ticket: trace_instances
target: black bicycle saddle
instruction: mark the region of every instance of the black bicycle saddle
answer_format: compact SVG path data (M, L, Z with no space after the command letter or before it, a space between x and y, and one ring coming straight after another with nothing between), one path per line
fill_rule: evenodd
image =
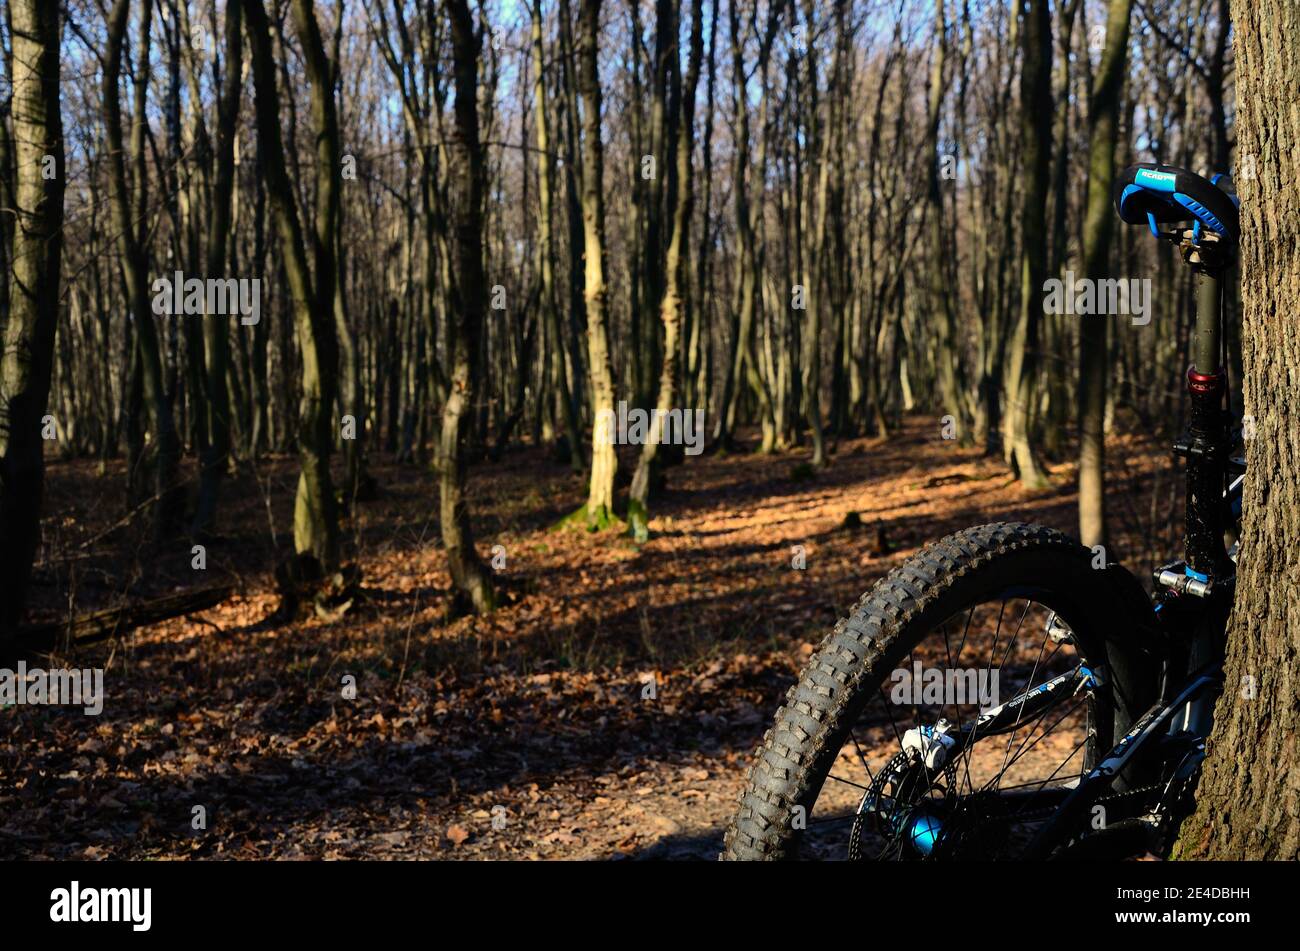
M1183 168L1149 163L1143 163L1127 168L1117 176L1114 187L1114 204L1120 219L1131 224L1149 224L1155 234L1157 223L1193 222L1235 245L1239 237L1239 221L1238 200L1226 175L1216 175L1213 182Z

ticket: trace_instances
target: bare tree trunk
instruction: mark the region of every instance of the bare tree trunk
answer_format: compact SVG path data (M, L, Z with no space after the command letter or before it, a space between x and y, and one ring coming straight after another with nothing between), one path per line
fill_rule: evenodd
M614 516L614 478L617 467L613 436L614 414L614 389L606 323L605 234L605 212L603 192L603 146L601 140L601 93L598 58L600 0L581 0L579 11L578 62L578 92L582 102L584 131L583 138L582 205L584 248L584 298L586 311L588 352L593 401L592 463L586 514L587 524L592 530L606 527Z
M712 142L716 76L716 46L718 7L716 3L711 5L708 35L708 52L706 62L706 117L702 146L702 174L703 196L694 303L695 316L691 328L687 349L687 387L686 402L688 406L699 406L707 411L710 400L710 379L707 355L710 346L712 319L713 232L711 226L712 198Z
M754 231L755 217L750 205L747 149L736 149L733 159L733 200L735 212L736 250L732 349L727 363L714 438L725 447L731 439L738 398L738 387L743 379L758 405L763 434L759 452L770 452L776 444L777 436L771 396L759 370L754 340L760 277ZM767 65L780 17L782 5L774 3L769 6L769 17L765 34L762 38L756 68L762 91L758 168L766 168L768 100ZM735 142L750 142L749 109L745 83L741 79L733 78L733 117ZM731 0L729 7L733 77L745 76L740 13L736 0Z
M1041 488L1047 481L1039 461L1032 430L1037 391L1043 287L1047 264L1046 204L1048 192L1052 127L1051 67L1052 43L1047 0L1028 0L1020 33L1023 51L1020 87L1020 152L1026 174L1021 175L1021 283L1018 319L1012 342L1008 377L1006 438L1015 471L1024 487Z
M1083 242L1084 271L1088 280L1097 281L1106 276L1114 214L1111 197L1121 89L1123 88L1132 0L1110 0L1105 46L1089 105L1089 172ZM1086 546L1104 545L1107 539L1104 496L1104 432L1107 378L1107 316L1081 316L1080 343L1079 446L1079 513L1081 542Z
M267 449L270 443L270 392L268 369L269 320L260 320L253 328L253 342L249 368L250 378L251 422L247 442L248 455L255 457ZM265 191L261 176L255 175L253 211L254 247L250 270L254 273L264 273L266 262L266 208ZM256 167L261 168L261 147L258 143Z
M343 415L352 417L352 425L348 427L341 444L344 458L344 495L350 505L375 498L376 484L368 468L367 437L368 412L365 391L363 387L361 361L356 334L353 329L347 305L346 280L346 247L344 229L341 223L335 234L336 277L332 307L339 346L339 406Z
M947 39L944 0L936 0L934 53L929 80L926 145L926 160L928 164L927 214L930 243L928 261L928 286L931 317L937 330L936 359L941 401L946 412L952 416L963 444L971 441L970 416L966 408L966 386L962 357L963 347L945 271L944 257L948 242L944 228L938 132L942 116Z
M320 570L331 571L337 563L339 551L337 506L328 462L332 438L331 417L335 401L337 354L333 308L333 231L338 199L336 188L330 184L339 175L337 137L332 108L333 95L318 28L309 0L295 0L299 29L315 90L325 76L324 95L313 95L317 131L317 221L313 244L317 266L314 286L293 187L287 173L280 129L279 102L269 24L261 0L245 0L256 96L257 124L261 158L280 236L285 273L293 302L294 320L303 360L297 431L301 469L295 498L294 531L296 553L312 557Z
M548 124L550 120L546 93L543 26L540 0L532 0L532 30L534 85L540 186L538 219L539 239L537 254L541 283L541 306L546 330L547 348L556 389L555 398L569 444L569 462L575 472L583 471L582 446L566 364L565 352L556 296L554 268L555 256L552 217L555 188L554 162L551 150Z
M218 108L218 123L215 153L215 176L208 222L206 257L206 278L218 279L226 265L227 238L231 222L231 208L234 185L234 141L240 101L242 64L242 0L227 0L224 76ZM230 449L230 401L226 380L228 365L229 316L209 314L204 317L204 346L207 380L208 445L201 463L200 486L193 527L194 534L200 535L210 530L216 511L220 482L227 466Z
M0 641L6 638L23 618L35 554L39 541L44 472L42 418L46 415L59 306L59 292L63 243L63 206L66 176L60 94L61 7L41 0L14 0L11 13L15 163L12 298L5 323L0 375L0 546Z
M454 585L477 613L488 613L494 609L495 597L490 573L476 553L465 495L465 443L476 392L478 351L486 309L486 284L482 246L485 157L479 138L477 92L479 41L467 0L446 0L446 10L450 20L455 82L455 132L452 142L454 190L452 231L455 239L456 268L452 291L454 331L450 355L450 384L444 404L436 460L440 481L440 527Z
M1300 106L1294 94L1300 79L1300 63L1294 55L1294 38L1300 31L1300 9L1290 0L1235 0L1232 11L1236 29L1238 146L1241 154L1255 156L1257 175L1239 181L1242 215L1241 261L1246 410L1254 418L1253 438L1248 438L1243 527L1234 606L1229 624L1224 693L1217 704L1194 814L1184 822L1174 853L1179 858L1295 860L1300 854L1300 815L1294 807L1299 750L1295 741L1300 683L1294 657L1300 638L1300 599L1295 540L1300 534L1300 474L1295 465L1300 438L1287 407L1294 405L1291 380L1300 361L1300 338L1295 334L1294 315L1300 303L1300 252L1293 232L1300 205L1295 189L1300 133Z
M689 229L694 203L692 156L694 144L694 104L703 51L703 0L693 0L688 68L681 92L680 123L676 145L676 194L666 261L666 282L660 307L660 319L664 329L662 366L656 407L666 414L673 407L679 392L680 358L680 335L684 310L690 290ZM639 541L648 536L648 508L658 448L663 436L663 418L662 414L650 427L630 488L628 514L630 530ZM672 30L676 33L676 16ZM674 44L672 55L677 56Z
M155 526L160 536L171 536L179 526L184 500L178 477L181 448L164 380L160 347L148 292L148 256L144 244L148 173L145 159L146 97L149 80L149 27L151 4L143 4L141 31L141 54L135 65L135 114L130 149L134 175L133 194L127 192L126 157L121 124L119 80L131 5L130 0L116 0L109 17L103 84L104 107L113 226L118 235L129 306L133 320L136 342L141 352L140 373L155 444Z
M846 77L848 66L848 23L844 0L835 0L834 11L836 44L831 67L825 114L817 131L811 137L811 152L817 160L814 218L808 258L814 269L806 287L810 300L805 366L807 419L813 444L812 466L821 468L827 464L822 403L821 341L824 319L828 314L838 323L836 337L840 336L845 306L842 271L847 251L843 244L843 175L844 153L841 112L848 94ZM816 32L813 0L805 0L805 30L810 39L807 54L810 122L818 123L817 77L811 38ZM837 346L832 375L839 377L842 354Z
M583 260L585 246L584 217L581 197L583 177L584 153L581 146L578 110L579 89L577 54L572 34L572 20L569 0L559 0L557 12L559 23L560 57L562 72L558 103L562 108L556 122L562 133L568 256L568 313L570 332L567 337L571 392L576 413L581 420L585 412L594 417L594 380L589 369L584 367L582 341L586 334L585 278Z
M1066 260L1071 113L1071 62L1073 25L1082 0L1069 0L1058 7L1056 72L1053 99L1057 105L1054 114L1052 138L1055 146L1052 170L1052 194L1053 198L1051 247L1047 276L1059 279ZM1046 377L1046 408L1042 426L1044 449L1050 457L1057 458L1068 429L1069 397L1067 391L1067 374L1063 372L1065 330L1062 324L1065 316L1053 315L1044 319L1046 336L1044 347L1049 360Z
M0 209L16 209L15 191L14 144L10 130L13 99L12 89L14 84L11 50L0 63L0 75L4 77L7 93L0 101ZM5 331L10 312L10 266L13 238L15 231L14 214L0 214L0 360L3 360ZM12 36L11 11L6 5L4 27L7 35Z
M659 164L660 157L646 140L645 91L643 80L645 53L641 15L641 0L629 0L628 4L630 41L628 78L630 93L626 108L631 166L625 239L628 294L628 338L633 345L622 348L626 354L625 389L636 406L644 406L643 395L648 401L648 381L642 381L644 331L641 325L652 316L644 302L648 272L652 266L646 217L658 213L651 203L651 185L660 175L659 167L653 168L651 178L646 177L645 158ZM657 81L651 87L655 94L652 111L657 110L662 123L662 101ZM662 12L662 5L656 0L656 14ZM663 28L657 17L657 28Z

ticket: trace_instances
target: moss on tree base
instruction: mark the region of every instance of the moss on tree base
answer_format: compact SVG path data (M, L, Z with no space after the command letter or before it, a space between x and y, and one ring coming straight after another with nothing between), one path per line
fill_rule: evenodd
M607 507L601 507L593 518L588 510L588 506L584 504L569 514L563 517L553 524L551 531L559 531L575 528L579 528L591 532L599 532L611 528L623 529L625 523L614 514L613 510Z

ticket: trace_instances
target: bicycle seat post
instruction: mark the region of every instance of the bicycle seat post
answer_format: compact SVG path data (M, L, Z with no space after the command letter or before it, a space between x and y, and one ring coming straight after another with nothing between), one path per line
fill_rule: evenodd
M1207 581L1230 571L1223 545L1222 495L1229 442L1224 402L1227 378L1222 359L1222 298L1223 274L1230 261L1230 250L1217 234L1204 232L1200 228L1184 231L1179 245L1184 260L1196 273L1196 312L1191 364L1187 376L1190 410L1187 434L1175 444L1175 451L1187 458L1187 515L1186 566Z
M1222 502L1229 447L1228 416L1224 409L1227 376L1222 357L1222 281L1240 236L1239 203L1230 179L1223 174L1207 179L1183 168L1154 163L1139 163L1116 175L1114 196L1117 215L1128 224L1145 224L1157 239L1178 243L1184 262L1197 274L1195 333L1187 376L1190 410L1187 432L1175 442L1174 451L1187 459L1186 538L1185 562L1164 566L1155 572L1156 585L1177 596L1185 593L1204 598L1217 589L1216 580L1230 578L1234 569L1223 545L1224 507ZM1173 223L1181 226L1167 231L1160 225Z
M1221 320L1222 274L1226 265L1216 235L1203 234L1197 242L1189 231L1185 237L1183 247L1184 258L1193 268L1197 275L1195 337L1192 351L1194 371L1204 374L1217 373L1221 368Z

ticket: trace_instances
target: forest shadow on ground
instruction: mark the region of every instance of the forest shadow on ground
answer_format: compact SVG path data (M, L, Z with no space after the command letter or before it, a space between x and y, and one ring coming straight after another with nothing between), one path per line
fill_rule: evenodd
M100 718L40 707L0 709L0 857L708 857L739 790L748 757L803 658L873 581L922 546L960 527L995 520L1033 520L1071 532L1076 518L1072 464L1054 465L1049 488L1023 491L996 458L937 439L932 421L917 418L888 440L842 440L828 470L805 476L806 453L705 455L670 470L644 545L617 534L551 528L584 499L583 483L541 450L525 449L475 467L471 502L481 552L502 545L507 598L491 617L448 617L449 579L437 541L436 486L427 469L374 460L381 496L354 508L346 530L348 552L362 569L362 597L342 619L275 623L271 568L287 544L289 493L267 482L292 483L293 460L273 457L224 487L222 539L211 545L204 578L190 568L189 541L158 547L135 525L107 533L123 512L110 502L117 473L97 477L92 461L51 465L47 550L38 585L38 610L49 618L226 577L239 583L238 594L215 608L51 658L50 664L104 667L107 698ZM1140 544L1177 496L1167 457L1147 440L1117 436L1110 441L1116 546L1142 568Z

